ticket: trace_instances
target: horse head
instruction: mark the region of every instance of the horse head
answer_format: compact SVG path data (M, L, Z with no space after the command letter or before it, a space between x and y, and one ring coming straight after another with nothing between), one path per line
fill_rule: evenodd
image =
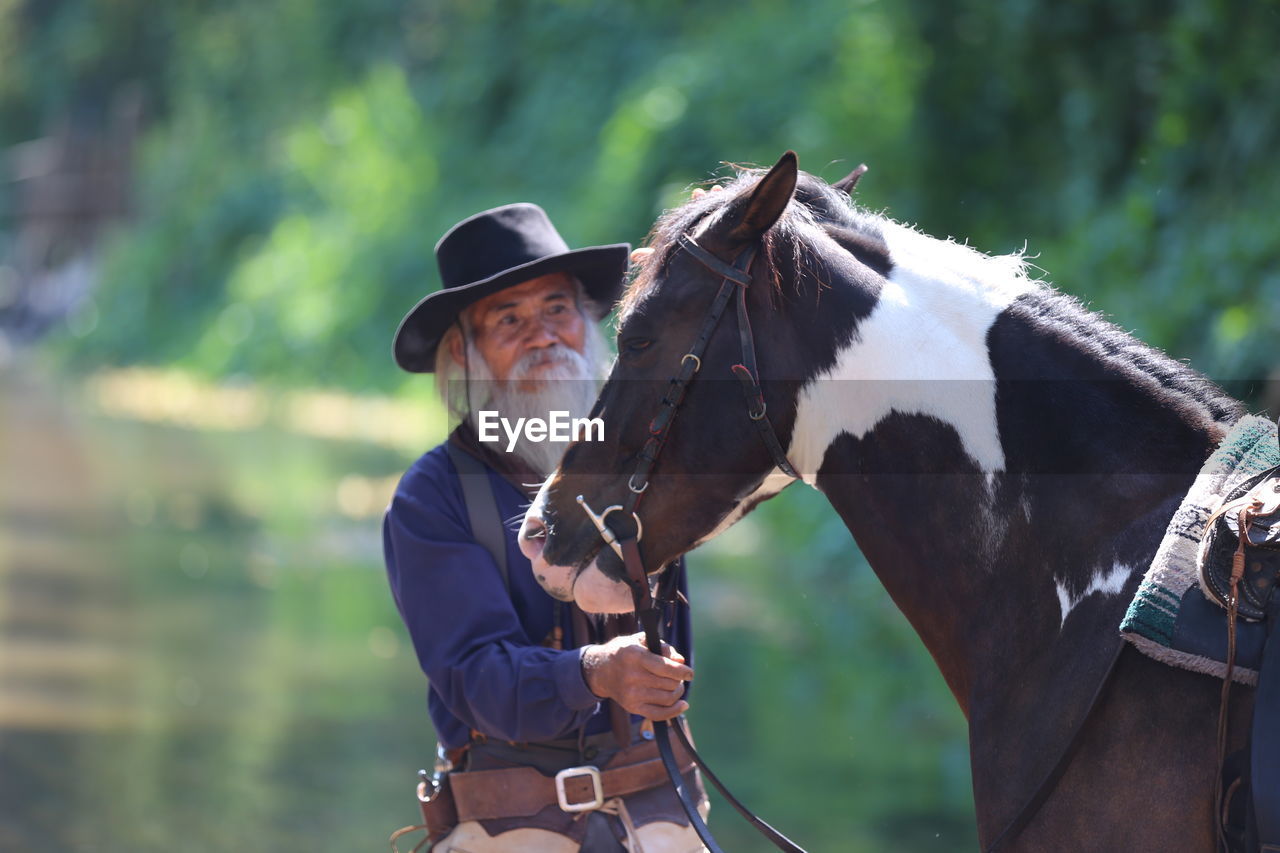
M623 298L618 331L618 357L596 407L605 424L604 441L573 444L528 511L519 539L541 585L560 600L576 600L586 611L626 611L633 605L621 558L606 545L593 519L613 507L633 507L633 512L611 512L606 522L615 530L639 525L639 545L646 569L655 575L683 553L718 534L795 478L781 457L795 425L798 389L834 359L835 339L852 332L846 325L865 313L876 288L875 271L857 266L846 252L813 252L796 234L804 229L818 234L816 223L827 205L848 205L849 180L837 190L798 171L796 155L789 151L766 173L748 172L722 192L706 194L667 214L655 227L651 241L654 250ZM844 291L831 297L844 328L814 329L823 320L815 308L825 282L837 277L866 281L865 300ZM741 281L731 281L715 265L736 263ZM778 440L775 451L762 438L762 419ZM671 381L684 371L690 375L687 384ZM718 299L723 313L711 318Z

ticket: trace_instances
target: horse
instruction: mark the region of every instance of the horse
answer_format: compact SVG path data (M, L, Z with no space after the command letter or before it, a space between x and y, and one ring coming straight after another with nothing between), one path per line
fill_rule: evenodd
M1214 814L1220 681L1155 662L1121 641L1117 627L1181 498L1244 406L1195 370L1149 346L1030 274L1023 255L990 256L952 240L940 240L855 205L843 187L802 172L790 151L769 170L745 171L732 183L665 213L649 235L652 253L624 294L619 313L617 358L596 405L606 425L603 441L572 444L531 505L521 528L520 543L546 591L595 612L627 611L633 603L622 559L605 545L598 519L603 507L633 506L644 568L657 583L663 568L798 480L826 495L889 594L925 643L968 722L976 819L983 850L1208 851L1216 849ZM731 269L743 279L738 335L727 318L706 339L674 417L654 426L696 337L719 286L735 289ZM1231 749L1240 747L1251 709L1248 690L1231 704ZM771 429L785 457L760 438ZM748 340L761 342L757 358L745 356Z

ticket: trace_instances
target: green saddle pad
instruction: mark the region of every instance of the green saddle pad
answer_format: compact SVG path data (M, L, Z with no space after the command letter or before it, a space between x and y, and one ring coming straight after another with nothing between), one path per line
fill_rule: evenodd
M1280 463L1276 424L1265 418L1246 415L1231 430L1205 464L1171 520L1162 541L1120 625L1120 634L1142 652L1165 663L1220 678L1226 677L1226 612L1201 591L1197 559L1208 519L1221 504L1224 496L1238 485ZM1265 623L1238 622L1237 657L1232 679L1246 685L1256 685L1265 634Z

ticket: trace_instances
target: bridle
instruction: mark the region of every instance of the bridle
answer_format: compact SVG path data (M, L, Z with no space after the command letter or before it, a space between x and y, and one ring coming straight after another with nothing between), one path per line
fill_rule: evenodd
M701 369L703 354L732 297L737 299L737 313L742 360L730 368L742 384L749 415L779 470L797 480L800 476L788 460L769 419L760 383L753 335L747 309L746 293L751 281L750 269L759 247L755 242L740 251L730 265L699 246L689 235L680 236L680 247L723 279L691 347L681 359L679 370L669 381L658 412L650 422L648 438L639 453L637 467L627 481L628 494L623 503L606 507L600 514L593 511L581 494L576 498L604 540L623 561L638 623L643 629L649 651L662 656L659 628L660 608L653 595L638 544L644 532L636 510L649 485L649 476L665 445L672 422L684 398L689 383ZM685 786L671 746L666 721L654 721L654 730L661 758L686 815L710 853L723 853L710 833ZM691 744L678 717L670 727L705 775L735 809L778 848L789 853L806 852L740 803L713 774ZM609 526L608 517L616 512L634 522L633 528L620 533Z
M605 521L614 511L631 516L636 528L634 537L638 542L642 537L642 528L636 509L649 485L649 476L665 444L673 420L684 398L687 387L702 366L702 357L730 299L737 297L737 313L742 361L731 366L731 371L741 382L747 405L749 419L754 423L775 464L784 473L796 480L801 477L788 459L767 414L767 407L760 384L753 333L746 304L746 291L751 282L750 270L759 245L754 243L740 251L731 266L701 247L688 235L679 238L681 248L722 278L722 282L690 348L681 358L679 371L670 378L657 415L650 421L648 438L639 453L637 467L627 481L628 495L622 504L609 506L598 514L592 510L581 495L576 498L606 543L625 561L620 539Z

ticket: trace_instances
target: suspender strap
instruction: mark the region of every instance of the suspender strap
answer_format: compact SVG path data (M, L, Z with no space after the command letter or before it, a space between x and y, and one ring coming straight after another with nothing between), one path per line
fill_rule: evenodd
M452 439L446 442L447 451L459 475L473 536L492 556L498 567L505 587L510 593L510 583L504 527L502 523L485 465L469 453L456 445Z

